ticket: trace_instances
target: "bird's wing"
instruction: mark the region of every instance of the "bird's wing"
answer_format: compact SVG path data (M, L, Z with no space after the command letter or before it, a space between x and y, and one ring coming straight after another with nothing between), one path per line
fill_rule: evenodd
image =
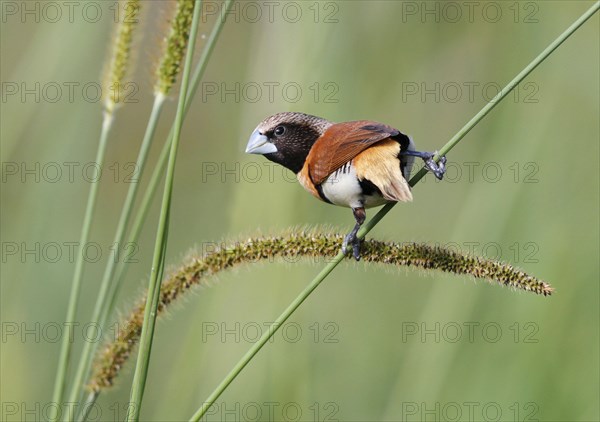
M412 201L412 194L408 183L402 173L400 166L400 161L398 157L401 147L398 142L391 139L387 139L376 144L359 154L353 161L357 176L361 180L367 180L374 184L381 192L382 196L389 201L401 201L403 202Z
M309 179L316 185L320 185L331 174L369 147L385 139L399 135L399 131L389 126L380 123L369 121L355 121L335 124L328 128L325 132L314 144L306 160Z

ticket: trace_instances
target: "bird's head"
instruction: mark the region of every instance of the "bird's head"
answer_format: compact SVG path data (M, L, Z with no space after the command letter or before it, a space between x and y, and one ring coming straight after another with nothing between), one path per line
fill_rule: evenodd
M262 154L268 159L285 167L296 173L300 172L311 148L315 142L333 123L319 117L297 112L283 112L271 116L262 121L253 132L246 147L246 153L257 154Z

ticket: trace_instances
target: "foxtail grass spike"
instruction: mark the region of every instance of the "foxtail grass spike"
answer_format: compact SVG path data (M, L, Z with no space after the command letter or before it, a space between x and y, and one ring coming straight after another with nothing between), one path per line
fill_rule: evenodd
M163 54L157 70L157 78L155 86L155 93L160 93L167 97L181 72L183 59L185 55L191 28L195 0L178 0L170 26L169 33L165 39Z
M251 238L245 241L216 247L214 251L200 255L193 255L186 263L166 277L162 284L157 313L162 314L172 302L189 292L193 286L207 285L210 277L222 271L244 264L255 263L277 258L283 261L296 262L301 258L330 259L337 255L343 239L341 235L322 233L315 231L302 231L281 236ZM484 279L494 283L546 296L552 294L553 289L550 285L507 264L455 252L439 246L411 243L401 244L371 240L364 242L361 251L361 259L365 262L446 272L458 275L468 275L478 279ZM139 300L127 319L121 322L116 341L107 345L97 357L93 376L88 386L94 393L111 386L139 340L143 322L146 300L145 296Z
M141 0L126 0L122 7L119 3L119 22L116 28L116 33L111 51L111 56L105 70L103 88L104 107L107 114L112 114L117 106L123 101L123 97L125 85L125 80L132 63L131 50L135 29L138 25L138 21L141 4Z

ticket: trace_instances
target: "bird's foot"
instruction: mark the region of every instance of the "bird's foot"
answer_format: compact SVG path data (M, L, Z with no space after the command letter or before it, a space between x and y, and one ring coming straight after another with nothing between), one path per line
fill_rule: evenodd
M442 180L447 168L445 166L447 160L445 156L441 156L437 163L432 159L437 153L437 151L432 153L427 153L427 155L423 157L424 162L426 167L429 171L433 173L438 180Z
M348 246L351 245L352 247L352 255L358 262L360 259L361 240L357 237L355 233L350 233L345 236L342 246L342 253L345 255L348 251Z
M401 155L418 157L424 160L424 164L426 169L433 173L437 179L441 180L446 171L446 156L441 156L436 164L433 158L438 154L437 151L433 152L423 152L412 150L406 150L401 152Z

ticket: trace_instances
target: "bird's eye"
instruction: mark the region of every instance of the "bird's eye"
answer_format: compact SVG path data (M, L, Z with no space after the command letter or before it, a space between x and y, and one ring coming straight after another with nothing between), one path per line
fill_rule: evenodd
M285 127L283 126L277 126L274 131L274 135L277 136L282 136L285 132Z

